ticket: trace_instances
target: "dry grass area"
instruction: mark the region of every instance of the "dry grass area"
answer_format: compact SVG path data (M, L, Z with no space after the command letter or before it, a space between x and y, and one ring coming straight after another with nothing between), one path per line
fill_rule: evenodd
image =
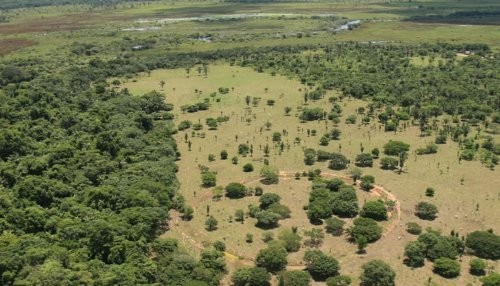
M175 237L182 241L187 250L196 254L205 241L224 240L228 248L228 260L230 269L249 262L265 244L261 239L263 230L256 228L254 219L249 218L243 223L228 221L237 209L247 210L247 205L258 201L258 197L248 197L238 200L224 198L220 201L212 201L212 189L202 188L200 171L197 165L204 165L217 172L217 185L224 186L231 182L244 182L249 188L259 185L258 172L263 165L263 145L272 145L272 132L286 130L289 135L282 137L286 147L280 155L279 148L272 147L269 162L280 170L292 172L318 168L327 173L326 163L317 163L313 166L306 166L303 161L303 149L310 148L340 152L352 160L360 153L361 143L366 153L376 147L381 148L389 140L401 140L411 144L411 154L407 162L405 172L401 174L380 169L377 160L372 168L363 168L364 173L375 176L377 184L392 192L401 203L401 222L384 237L368 247L365 255L356 254L356 245L348 243L345 237L334 237L327 234L321 249L338 259L341 265L341 273L354 277L356 282L362 264L374 258L386 260L397 272L397 285L423 285L429 276L438 285L465 285L469 283L477 284L479 280L468 273L468 257L462 258L462 274L458 278L449 280L432 274L432 263L427 262L425 267L413 270L402 264L405 244L417 238L405 232L405 224L413 220L423 226L441 230L447 234L453 229L463 235L474 230L493 228L496 232L500 231L499 219L500 179L498 171L489 170L476 161L459 163L457 156L458 145L451 141L441 146L437 154L420 156L414 155L414 150L433 141L434 137L421 137L417 125L398 132L385 133L377 121L366 126L345 124L343 120L336 128L343 130L339 141L331 141L328 147L319 146L319 138L334 127L332 122L317 122L299 123L297 107L303 106L303 94L305 87L295 80L256 72L249 68L218 64L209 66L208 76L198 75L197 69L191 69L189 78L185 69L153 71L150 75L141 75L133 81L124 83L124 87L139 95L154 89L161 90L160 81L166 81L163 90L167 96L167 101L175 105L176 122L187 120L204 123L207 117L229 116L229 121L219 126L217 130L208 130L179 132L175 137L182 156L179 165L178 177L181 184L180 191L195 210L194 219L188 222L179 220L178 214L172 213L172 230L163 235L167 237ZM307 204L311 183L304 178L298 180L281 178L279 185L263 186L265 192L279 193L283 203L291 209L291 218L280 221L280 227L271 231L278 233L281 229L296 226L302 231L316 227L310 224L302 207ZM438 205L439 218L431 222L420 220L413 215L414 205L420 201L428 201ZM200 102L206 97L210 98L211 108L207 111L183 114L179 106ZM237 165L232 164L230 158L237 155L237 146L241 143L253 144L253 156L240 157ZM354 113L357 107L365 106L367 102L343 99L343 119ZM219 222L218 231L208 232L203 228L208 207ZM289 264L299 268L304 249L289 255ZM309 103L308 107L320 106L329 111L328 98L337 94L330 91L323 100ZM261 98L259 105L247 107L245 101L247 95ZM358 196L361 206L365 200L374 199L373 195L359 190ZM217 91L219 87L229 87L229 93L210 97L210 93ZM426 187L436 188L436 196L430 199L424 195ZM251 173L243 173L242 166L249 162L253 163L255 171ZM228 160L220 160L219 154L224 148L229 154ZM246 233L254 234L254 242L250 244L245 242ZM285 105L294 108L289 116L285 116L284 109ZM317 129L317 136L307 136L307 129ZM185 140L185 133L192 143L191 152ZM214 154L216 158L212 163L208 161L208 154ZM276 100L274 106L265 105L268 99ZM263 126L268 121L272 123L269 131ZM293 143L295 137L302 138L299 145ZM498 268L498 263L489 262L490 267ZM203 91L196 94L195 89ZM381 223L387 225L392 221Z

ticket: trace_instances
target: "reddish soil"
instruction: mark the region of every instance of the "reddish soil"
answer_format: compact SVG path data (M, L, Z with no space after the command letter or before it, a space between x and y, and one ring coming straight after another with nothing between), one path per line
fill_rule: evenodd
M12 23L0 24L0 34L6 34L37 33L41 33L59 31L69 31L87 28L97 24L103 24L124 18L124 16L120 16L98 12L89 12L87 13L83 13L37 19L20 23Z
M0 40L0 55L5 55L16 50L26 47L32 46L37 44L36 42L29 40L21 38L17 38L13 39L8 39Z

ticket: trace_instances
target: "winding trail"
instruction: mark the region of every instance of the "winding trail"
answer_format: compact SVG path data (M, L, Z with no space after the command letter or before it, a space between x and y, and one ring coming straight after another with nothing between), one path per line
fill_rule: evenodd
M374 185L374 187L369 191L372 195L386 200L390 200L394 202L394 207L389 212L389 217L390 219L396 216L384 230L382 237L386 236L401 222L401 207L400 202L395 195L378 185ZM171 211L169 225L170 230L175 230L181 235L184 242L188 242L192 246L200 250L204 248L202 244L189 235L177 228L181 220L181 214L176 211ZM246 264L251 265L255 262L255 257L246 257L240 256L227 250L224 253L227 258L234 260L238 260ZM339 178L346 181L353 180L350 177L340 174L329 172L322 172L321 177ZM279 177L284 180L295 179L295 174L298 172L290 171L279 171ZM302 265L287 265L287 270L301 270L306 266ZM261 180L261 178L240 181L243 184L247 184L257 182ZM359 186L359 182L355 185ZM204 198L208 196L203 196Z

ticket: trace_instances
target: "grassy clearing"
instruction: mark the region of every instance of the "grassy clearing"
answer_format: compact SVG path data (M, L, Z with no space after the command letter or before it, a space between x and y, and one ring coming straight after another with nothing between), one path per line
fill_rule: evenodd
M378 22L364 23L360 28L350 32L339 33L336 38L340 40L365 41L387 41L415 43L430 42L473 43L471 42L485 43L496 49L500 48L500 29L496 26L476 26L460 25L438 24L426 24L407 22L395 22Z
M258 171L263 165L263 151L258 147L268 144L272 147L271 132L286 130L290 134L282 139L291 145L280 156L277 148L272 149L269 159L271 165L286 171L296 171L317 168L327 171L326 163L316 163L313 167L303 164L303 149L308 147L320 149L319 139L323 133L333 128L332 123L319 122L299 123L297 107L302 106L304 86L294 80L255 72L251 69L218 64L210 65L207 77L199 76L196 69L192 69L188 78L185 69L153 71L150 76L144 75L124 84L132 93L139 95L154 89L160 90L160 80L166 81L164 89L168 101L175 104L176 122L187 120L204 123L206 118L227 115L231 119L214 131L205 129L192 135L191 130L175 135L182 157L179 164L178 177L181 183L181 192L185 197L188 204L195 208L195 216L191 222L176 220L173 230L163 235L179 238L195 255L198 251L193 242L224 240L231 254L248 258L255 257L257 251L265 245L261 240L262 231L254 226L255 220L248 218L244 224L229 221L229 216L233 216L236 209L247 210L247 204L258 202L256 197L248 197L238 200L223 199L217 202L211 201L212 190L200 187L200 172L197 165L204 165L217 172L217 185L224 186L231 182L247 182L248 186L254 187L258 185ZM367 151L375 147L379 148L390 139L402 140L411 144L411 152L406 172L400 175L379 169L377 163L371 168L363 168L364 173L374 175L378 184L393 192L401 203L402 213L401 223L385 237L368 247L366 255L355 255L356 246L347 242L344 237L334 237L327 235L321 249L339 259L342 267L341 272L357 277L360 265L371 259L382 258L390 263L398 274L397 285L411 285L427 276L440 285L464 285L478 280L468 273L468 256L462 260L462 276L453 280L442 279L432 274L431 263L420 269L412 270L402 264L404 246L415 237L405 232L405 223L415 221L425 227L440 229L445 233L455 230L464 235L472 230L492 228L499 232L497 221L499 194L496 187L500 183L497 171L490 171L476 162L457 162L458 145L451 142L441 146L437 155L415 156L412 151L433 141L433 137L419 137L418 125L398 133L387 133L380 131L378 122L367 126L347 125L342 121L338 126L342 131L341 139L321 148L330 151L340 151L352 160L359 152L361 143ZM283 203L292 209L292 218L280 221L281 226L273 232L292 226L298 226L300 232L311 227L302 208L307 203L310 183L303 177L301 180L282 180L278 185L264 186L264 192L274 192L281 195ZM230 93L212 98L210 110L185 115L179 110L179 106L201 101L220 87L230 88ZM422 221L413 215L414 205L420 201L429 201L437 205L440 211L438 219L432 222ZM230 158L236 155L238 144L247 142L255 147L253 157L239 157L239 165L231 165ZM208 205L219 222L219 229L213 233L203 230ZM355 113L356 107L365 106L365 102L346 99L340 104L344 107L343 118ZM246 110L245 95L262 98L258 106ZM304 249L289 256L289 265L299 265ZM229 256L230 269L250 262ZM244 173L241 166L251 161L257 170L252 173ZM424 195L426 187L433 187L437 190L435 198L428 198ZM360 203L374 198L368 194L358 191ZM220 160L219 153L224 149L229 151L229 160ZM308 105L328 107L327 98ZM254 234L254 242L250 244L245 242L246 233ZM260 132L260 128L268 121L272 123L270 130ZM316 129L319 135L307 137L306 129ZM284 106L292 106L291 116L284 116ZM190 152L184 139L185 133L193 144ZM266 99L273 99L277 102L272 107L266 105ZM293 145L294 137L301 137L301 145ZM217 158L212 163L208 161L208 154L214 154ZM498 267L498 263L489 262L492 267ZM195 89L201 90L202 94L194 93ZM331 91L326 98L337 93Z

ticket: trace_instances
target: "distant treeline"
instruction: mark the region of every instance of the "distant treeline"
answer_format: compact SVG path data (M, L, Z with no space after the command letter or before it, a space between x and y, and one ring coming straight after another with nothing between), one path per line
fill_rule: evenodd
M457 23L468 23L472 24L476 23L481 24L496 24L500 23L500 10L490 10L488 11L461 11L446 15L437 15L413 16L408 18L407 21L424 22L434 22Z
M156 0L150 0L146 1L136 0L4 0L0 2L0 9L11 9L22 8L37 7L59 5L84 4L95 6L110 6L126 2L145 2L158 1Z

